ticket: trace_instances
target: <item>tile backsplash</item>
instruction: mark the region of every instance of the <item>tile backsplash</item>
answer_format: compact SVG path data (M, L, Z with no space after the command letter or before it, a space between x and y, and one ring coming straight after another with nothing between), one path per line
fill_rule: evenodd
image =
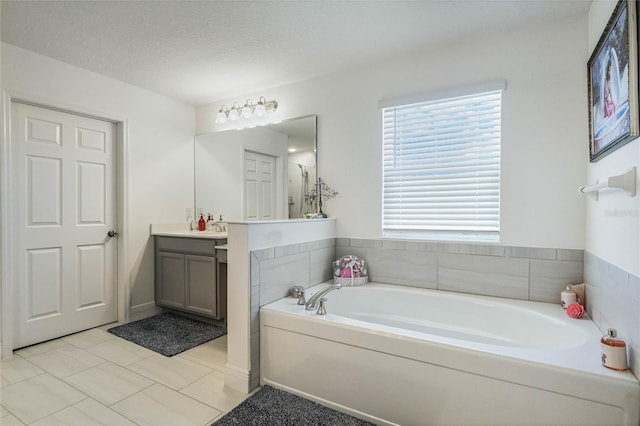
M626 341L628 348L628 358L630 366L636 377L640 377L640 278L621 269L586 250L584 256L587 311L600 330L606 335L607 328L616 328L619 337Z
M553 303L559 303L560 293L567 284L583 283L583 250L499 246L491 245L463 244L336 238L336 257L353 254L361 257L369 262L369 281L442 290Z

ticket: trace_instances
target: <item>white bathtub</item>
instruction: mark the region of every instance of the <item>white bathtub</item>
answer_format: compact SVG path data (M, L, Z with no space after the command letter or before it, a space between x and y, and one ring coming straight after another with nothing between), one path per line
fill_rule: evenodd
M640 385L631 372L619 373L600 365L600 332L590 319L571 320L559 305L453 293L379 284L370 284L364 287L346 288L327 294L327 316L319 316L296 304L296 299L286 298L262 307L260 311L261 335L261 383L281 388L377 424L426 425L456 424L509 425L638 425L640 421ZM309 296L327 284L306 291Z

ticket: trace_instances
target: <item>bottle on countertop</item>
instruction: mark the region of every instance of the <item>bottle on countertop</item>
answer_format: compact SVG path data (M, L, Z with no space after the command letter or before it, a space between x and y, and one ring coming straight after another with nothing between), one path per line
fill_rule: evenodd
M564 309L565 309L572 303L578 302L577 301L577 296L575 292L571 290L571 287L567 285L565 290L561 292L561 304Z
M213 230L216 232L225 232L226 230L223 225L222 219L222 215L220 213L219 218L219 220L214 222L214 225Z
M206 222L206 229L207 231L211 231L213 228L213 224L214 222L213 217L211 213L209 213Z
M627 370L627 362L626 343L621 339L617 337L616 329L610 328L607 331L607 335L603 336L601 340L601 357L602 365L610 369L621 371Z
M206 223L204 219L202 212L200 215L200 218L198 222L198 231L205 231L206 227Z
M193 231L194 230L193 225L194 220L193 215L192 209L191 208L187 208L186 210L187 222L189 225L189 230Z

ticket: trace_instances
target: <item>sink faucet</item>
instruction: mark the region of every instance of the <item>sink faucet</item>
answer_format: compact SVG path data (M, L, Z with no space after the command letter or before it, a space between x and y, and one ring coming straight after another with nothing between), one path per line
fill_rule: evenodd
M305 310L312 310L316 308L316 304L328 293L334 290L338 290L343 286L340 284L336 284L325 288L319 291L311 297L305 306Z

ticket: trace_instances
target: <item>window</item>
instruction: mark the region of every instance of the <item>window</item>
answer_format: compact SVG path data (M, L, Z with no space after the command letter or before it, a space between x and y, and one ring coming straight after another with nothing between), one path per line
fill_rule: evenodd
M489 84L496 87L489 90L477 90L451 96L410 103L398 101L381 102L383 118L383 234L387 236L416 237L459 240L466 239L495 241L499 238L500 220L500 160L502 83Z

